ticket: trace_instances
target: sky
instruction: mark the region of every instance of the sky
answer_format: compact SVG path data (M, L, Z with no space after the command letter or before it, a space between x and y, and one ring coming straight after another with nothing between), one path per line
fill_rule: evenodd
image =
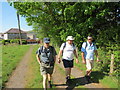
M0 2L0 32L4 33L5 32L9 30L11 28L18 28L18 23L17 19L16 10L6 2ZM21 30L26 31L32 30L32 26L28 26L26 21L25 18L20 16L20 20Z

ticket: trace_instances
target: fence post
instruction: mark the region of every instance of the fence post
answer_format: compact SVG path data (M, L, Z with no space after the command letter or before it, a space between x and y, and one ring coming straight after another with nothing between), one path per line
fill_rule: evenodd
M112 74L114 70L114 54L111 54L111 58L110 69L109 75L113 75Z

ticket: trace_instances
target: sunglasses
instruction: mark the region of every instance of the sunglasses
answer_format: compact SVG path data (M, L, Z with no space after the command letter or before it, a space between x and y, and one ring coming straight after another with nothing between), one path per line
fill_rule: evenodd
M87 40L91 40L93 39L89 39Z

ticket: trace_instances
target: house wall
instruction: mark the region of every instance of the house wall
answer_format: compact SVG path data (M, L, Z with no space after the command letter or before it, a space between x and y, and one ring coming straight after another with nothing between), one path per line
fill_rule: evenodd
M36 40L36 35L33 35L33 39Z
M3 34L0 34L0 39L4 39L4 38Z
M8 38L8 34L4 34L4 39L7 40Z
M8 33L8 39L19 39L19 34L13 33ZM22 39L27 39L27 35L24 33L21 34Z
M29 39L33 39L36 40L36 35L32 34L27 34L27 38Z

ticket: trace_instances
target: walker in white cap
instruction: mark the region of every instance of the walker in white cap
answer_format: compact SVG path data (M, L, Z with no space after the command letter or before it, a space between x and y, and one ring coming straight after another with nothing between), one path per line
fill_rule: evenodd
M73 36L68 36L66 40L74 40Z

